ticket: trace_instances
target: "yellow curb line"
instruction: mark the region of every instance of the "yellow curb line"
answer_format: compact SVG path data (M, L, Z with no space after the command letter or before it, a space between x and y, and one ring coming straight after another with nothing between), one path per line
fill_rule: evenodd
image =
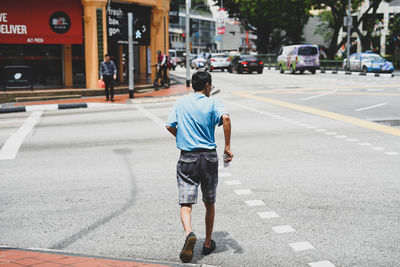
M396 136L400 136L400 129L395 128L387 126L372 122L366 121L352 117L347 116L331 112L309 107L291 103L273 99L265 97L257 96L251 94L247 92L234 92L233 94L251 99L279 106L290 109L312 114L331 119L348 123L354 125L373 130L385 133Z
M400 96L400 94L398 93L374 93L364 92L366 93L358 92L337 92L333 93L329 93L329 95L360 95L369 96L367 95L376 96ZM299 94L299 95L303 94L310 95L316 94L318 92L295 92L279 91L273 90L275 91L267 92L260 92L260 94L284 94L288 95L292 94L294 95Z

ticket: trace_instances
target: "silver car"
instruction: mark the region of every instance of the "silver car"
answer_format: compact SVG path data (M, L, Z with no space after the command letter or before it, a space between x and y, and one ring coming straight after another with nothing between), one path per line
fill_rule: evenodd
M230 59L227 55L222 53L217 53L219 54L211 54L207 59L205 65L205 69L211 72L212 71L216 69L220 69L221 71L225 71L223 70L228 69L231 63Z

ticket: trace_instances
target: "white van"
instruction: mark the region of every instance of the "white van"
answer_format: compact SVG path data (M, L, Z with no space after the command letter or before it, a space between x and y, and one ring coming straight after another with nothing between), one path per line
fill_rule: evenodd
M320 66L319 57L319 49L317 45L307 44L302 45L297 45L285 46L281 48L278 54L277 63L281 74L286 70L290 70L290 73L294 74L298 71L303 74L305 70L310 71L313 75Z

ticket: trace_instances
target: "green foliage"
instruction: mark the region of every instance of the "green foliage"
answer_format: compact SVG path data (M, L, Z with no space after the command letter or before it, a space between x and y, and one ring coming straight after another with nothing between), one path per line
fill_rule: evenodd
M257 47L259 52L263 53L277 50L276 44L285 43L296 43L302 41L302 34L303 26L307 21L312 0L224 0L224 6L232 17L240 19L247 28L254 29L257 36ZM218 0L216 4L221 5L221 0ZM282 34L275 32L279 30Z
M317 15L321 23L317 26L314 33L317 35L320 35L323 39L325 43L330 43L333 34L334 22L332 13L329 11L324 11Z

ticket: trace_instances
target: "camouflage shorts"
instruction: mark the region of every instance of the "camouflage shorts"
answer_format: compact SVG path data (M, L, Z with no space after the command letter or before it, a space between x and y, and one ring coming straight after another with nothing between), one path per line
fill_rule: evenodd
M216 150L199 150L197 151L182 151L177 166L177 179L179 191L179 204L193 204L197 203L198 187L200 184L202 193L202 199L204 203L211 204L216 202L216 190L218 182L218 158Z

